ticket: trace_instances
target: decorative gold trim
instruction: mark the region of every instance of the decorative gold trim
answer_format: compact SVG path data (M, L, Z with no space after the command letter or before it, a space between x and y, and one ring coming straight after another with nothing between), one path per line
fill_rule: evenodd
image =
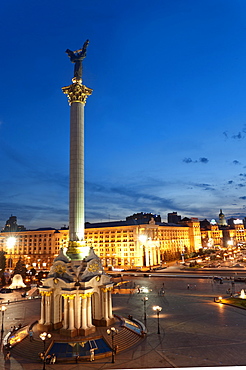
M63 87L62 88L63 93L67 95L69 104L70 105L75 102L79 102L80 103L85 104L86 102L87 97L91 95L93 91L93 90L89 88L82 84L82 81L78 80L79 79L74 79L74 81L71 85Z
M52 291L40 291L41 296L51 296L52 295Z
M62 294L62 298L63 297L66 299L74 299L76 295L74 294Z
M89 293L81 294L83 293L79 294L79 295L82 299L84 299L88 297L91 297L93 294L93 292L87 292Z
M100 289L104 292L111 291L113 290L113 287L101 287Z

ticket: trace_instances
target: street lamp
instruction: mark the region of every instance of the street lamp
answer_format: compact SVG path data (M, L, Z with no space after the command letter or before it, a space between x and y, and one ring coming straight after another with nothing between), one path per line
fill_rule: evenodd
M114 337L118 332L117 328L116 330L115 327L111 327L110 329L107 329L107 334L110 335L111 335L112 347L112 363L116 362L115 361L115 348Z
M7 308L7 307L3 305L1 306L2 318L2 323L1 332L3 335L4 329L4 314Z
M148 301L148 297L146 295L144 298L143 296L142 302L143 300L144 308L144 319L146 322L147 317L146 316L146 302Z
M154 306L153 309L157 314L158 325L158 329L157 334L160 334L160 331L159 318L160 311L162 310L162 307L158 306Z
M45 368L46 362L46 358L45 354L46 348L46 340L51 338L51 334L46 332L44 332L39 335L40 338L43 342L44 346L43 361L43 370L45 370L46 366Z

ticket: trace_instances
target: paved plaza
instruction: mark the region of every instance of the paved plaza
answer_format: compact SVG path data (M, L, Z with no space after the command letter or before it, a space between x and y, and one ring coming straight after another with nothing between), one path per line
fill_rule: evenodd
M149 296L146 305L147 317L146 324L148 331L146 338L133 347L117 354L115 363L111 364L111 357L98 359L94 362L81 362L76 364L74 359L67 363L57 363L53 365L46 364L46 369L58 368L62 369L122 369L192 367L244 366L246 362L245 348L246 342L246 311L241 309L214 303L213 298L225 294L231 283L227 280L224 284L214 283L212 279L172 277L129 277L128 287L137 286L149 288L149 293L138 293L137 289L131 294L127 291L122 291L126 294L117 294L113 295L114 314L126 316L131 315L135 318L144 322L144 311L143 296ZM31 301L10 303L5 315L5 331L13 325L17 325L21 320L22 324L33 322L39 317L40 300L29 300ZM10 362L5 362L2 353L0 360L0 369L25 370L31 370L42 369L42 362L31 362L27 358L14 355L17 351L13 350ZM155 304L163 307L160 316L160 334L157 334L157 317L152 308ZM245 283L236 283L236 292L245 287ZM164 283L165 295L158 294ZM28 350L32 352L32 343L27 343ZM36 343L40 340L36 332L34 338Z

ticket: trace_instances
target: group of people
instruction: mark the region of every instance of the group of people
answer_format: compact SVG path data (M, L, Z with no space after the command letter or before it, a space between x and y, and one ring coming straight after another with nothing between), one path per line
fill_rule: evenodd
M22 326L21 322L16 328L15 324L14 326L11 326L10 331L11 333L16 331L20 329Z
M56 362L56 356L55 354L49 355L48 354L45 358L45 354L43 352L39 354L40 359L44 362L44 361L48 364L55 364Z

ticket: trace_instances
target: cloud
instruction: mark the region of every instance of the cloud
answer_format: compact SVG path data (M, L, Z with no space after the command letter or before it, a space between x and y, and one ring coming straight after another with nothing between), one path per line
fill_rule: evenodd
M207 191L208 190L212 191L217 190L213 187L212 186L212 185L205 183L193 183L192 186L200 188L202 188L202 189Z
M191 158L184 158L183 161L185 163L194 163Z
M202 163L208 163L209 161L207 158L203 157L198 160Z
M224 131L223 134L225 138L225 139L229 139L229 138L237 140L240 140L245 138L246 129L246 125L244 125L243 129L236 134L232 134L227 132L229 131Z
M231 138L240 140L241 139L245 138L244 137L240 131L238 134L234 135L231 136Z
M13 203L0 202L1 214L1 226L3 226L12 213L14 215L18 217L17 223L23 225L28 228L53 227L60 227L64 224L68 223L68 209L58 204L52 206L46 205L41 206L37 205L30 206L25 203L21 204L12 202ZM47 221L47 215L49 215L49 219ZM5 214L5 220L3 219Z
M209 162L208 158L204 157L199 158L199 160L192 160L189 156L188 158L184 158L183 161L183 162L188 164L191 163L199 163L197 162L203 163L205 164Z
M235 165L241 164L238 160L234 160L232 163Z

